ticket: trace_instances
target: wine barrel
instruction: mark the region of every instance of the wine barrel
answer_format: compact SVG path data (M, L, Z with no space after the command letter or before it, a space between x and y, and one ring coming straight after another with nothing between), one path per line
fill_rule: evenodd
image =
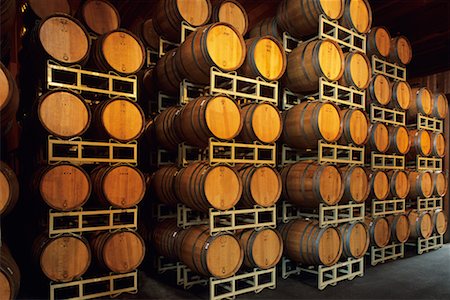
M79 12L80 18L89 30L90 31L97 35L102 35L107 33L111 31L117 30L120 26L120 16L118 11L109 1L103 0L87 0L80 9Z
M372 218L366 216L364 222L369 228L370 244L375 247L382 248L388 245L391 237L391 229L388 221L385 217L381 216Z
M369 137L367 145L369 151L367 152L373 151L377 152L384 153L388 150L390 145L389 132L388 127L382 123L374 123L370 126L369 131Z
M368 57L375 56L379 58L386 58L389 56L391 44L391 36L389 32L386 27L382 26L373 27L370 31L366 36L366 52Z
M344 0L312 0L314 1L302 0L298 1L294 0L284 0L279 3L276 17L279 25L285 32L289 32L290 35L296 38L300 39L306 36L317 35L319 26L319 17L322 13L328 20L335 20L340 18L344 12Z
M2 243L0 250L0 299L8 300L9 299L16 299L20 288L20 282L21 276L19 268L17 264L12 256L10 251L5 243Z
M40 19L44 19L52 15L58 13L62 13L70 15L71 13L71 9L70 4L68 0L48 0L44 1L40 0L26 0L26 9L32 13L34 17Z
M211 67L215 67L225 72L235 71L240 68L244 61L246 56L246 48L244 40L241 34L233 27L225 23L215 23L199 28L188 36L184 43L182 43L175 55L175 62L179 69L182 78L187 78L190 82L195 83L209 85L210 81L210 71Z
M113 139L123 142L126 142L137 139L143 133L145 125L145 116L140 106L136 103L124 98L116 98L105 101L102 101L96 108L94 112L94 124L97 134L103 136L107 135Z
M372 199L380 200L384 200L388 197L390 189L389 177L388 176L384 171L374 171L369 175L370 197Z
M269 207L275 204L280 198L282 187L281 177L277 170L267 166L256 167L252 165L245 165L237 167L237 172L242 181L243 187L242 197L240 201L241 205L247 208L253 208L254 205L265 207Z
M447 229L448 221L446 216L443 210L441 209L437 209L431 212L431 213L433 221L433 232L437 234L438 235L442 235L446 233Z
M306 149L316 149L318 146L318 141L323 140L326 142L336 142L341 137L342 133L340 110L337 105L331 102L303 102L282 113L283 121L283 125L282 138L283 142L293 148Z
M173 207L176 207L178 202L174 189L174 183L175 177L178 172L178 167L175 165L166 165L168 166L163 166L158 169L152 176L151 182L152 190L157 199L162 203L166 204Z
M183 237L186 231L178 227L176 219L166 219L159 222L157 222L151 235L152 243L155 248L156 252L160 255L171 259L178 260L180 253L179 253L182 249L180 244Z
M339 82L341 85L350 87L352 86L362 90L366 89L370 83L372 71L371 67L371 63L365 54L361 52L347 52L344 56L344 70L343 75L340 79Z
M428 238L432 235L433 231L433 221L431 216L429 212L424 211L419 213L417 210L408 210L407 215L410 223L411 233L409 239L411 241L417 241L418 238Z
M344 184L344 189L343 202L347 202L352 201L358 203L363 203L368 197L370 192L369 181L369 177L364 168L357 166L346 166L340 168Z
M417 155L422 156L429 156L432 151L432 145L431 136L429 132L425 130L410 129L409 132L409 142L411 146L407 156L414 161Z
M212 23L223 22L231 25L237 29L239 33L243 36L246 34L248 27L248 17L244 7L236 0L221 0L214 3L213 2L213 6L211 18Z
M343 247L342 258L346 259L349 258L355 258L357 259L363 257L367 251L370 243L370 239L367 225L362 222L357 222L353 223L348 223L338 226L342 237Z
M444 157L446 153L446 142L443 134L439 132L432 132L431 134L430 132L431 144L431 155L437 157Z
M412 96L411 106L409 108L407 112L407 118L409 121L416 122L417 116L419 113L425 116L431 115L433 108L432 92L428 88L424 87L422 88L414 88L411 90Z
M285 51L282 44L275 38L271 36L263 36L261 37L255 37L245 41L247 49L246 52L246 58L243 64L239 70L240 73L253 78L260 77L268 81L276 81L282 77L286 69L286 62L287 60Z
M208 226L193 226L186 230L187 232L184 236L181 244L180 259L188 268L197 273L204 275L208 277L212 276L218 278L226 278L232 276L238 271L242 264L244 255L243 250L237 237L231 234L223 232L213 236L210 235Z
M252 143L256 141L271 144L277 141L281 134L282 128L282 122L280 112L274 105L267 103L249 103L243 105L240 110L241 118L243 121L243 126L238 138L238 139L248 143Z
M177 48L169 51L157 61L155 70L158 84L158 89L167 93L171 95L177 95L180 90L180 83L184 80L179 71L179 67L176 63L175 58L176 53L180 50Z
M421 198L430 198L433 192L433 180L432 175L429 171L425 172L410 171L408 175L410 187L410 192L409 190L408 198L412 199Z
M367 89L367 103L369 104L373 103L374 105L381 106L385 106L389 104L391 100L392 96L391 84L389 79L385 76L380 74L376 74L378 75L373 76L371 80ZM369 107L368 105L368 109L370 109Z
M194 27L198 27L204 25L209 21L212 11L210 0L159 0L159 1L154 11L154 17L153 22L156 32L161 36L173 42L180 42L181 32L181 24L183 21Z
M15 173L7 164L0 160L0 216L5 216L13 209L17 202L19 197L19 183Z
M321 202L329 205L336 205L341 199L344 192L344 187L341 173L337 167L330 165L319 165L315 163L300 162L284 166L281 171L281 175L283 186L283 197L299 207L308 208L317 208Z
M48 205L54 209L64 211L69 211L78 209L84 205L89 198L91 193L91 181L89 175L81 167L71 164L58 164L44 167L36 172L33 179L33 186L35 190L45 202Z
M56 91L51 91L39 97L37 110L39 120L43 127L47 131L52 135L65 139L80 136L89 128L91 121L91 110L89 106L81 96L69 90L54 90Z
M294 261L306 265L321 265L330 266L339 261L343 250L341 233L337 228L331 227L320 228L317 220L301 219L297 219L281 226L280 231L283 240L284 250L284 254Z
M448 100L444 93L434 93L432 97L433 97L432 111L431 116L435 118L441 119L445 119L448 114Z
M177 129L177 123L176 118L180 118L180 107L173 106L168 108L160 113L155 119L152 127L154 128L154 133L157 143L163 148L169 150L174 150L178 149L178 145L182 140L180 132L181 129Z
M9 39L8 34L9 33L13 31L14 23L16 16L16 1L12 0L5 0L1 2L0 11L0 24L1 42L2 46L7 39Z
M341 122L341 126L343 130L342 135L338 142L343 145L352 144L356 146L363 146L368 141L369 135L368 131L369 125L369 119L367 115L363 110L357 109L345 109L340 111Z
M140 77L140 81L141 85L144 89L148 96L154 95L157 90L156 77L156 71L155 66L150 66L147 68L142 70L141 76Z
M154 28L152 19L147 19L147 20L140 22L136 23L130 30L143 42L143 44L151 50L157 52L159 51L160 39L160 37Z
M129 31L124 29L116 29L99 36L99 37L94 44L92 55L93 63L101 70L106 72L111 71L116 72L121 75L128 75L137 73L144 65L146 56L145 49L139 38Z
M340 79L344 72L344 55L339 45L335 42L328 39L302 43L290 53L287 59L287 66L283 81L284 85L290 90L295 93L314 92L318 90L320 77L323 77L329 81L336 81Z
M201 161L190 164L186 167L181 169L175 177L174 188L179 201L196 210L201 211L208 211L210 207L222 210L232 209L239 200L242 194L242 182L236 172L231 168L225 165L211 166L206 162Z
M120 273L127 273L133 271L142 263L145 253L145 245L141 236L136 232L128 230L120 230L122 231L110 232L99 232L93 236L92 240L90 241L93 254L100 265L101 266L113 272Z
M369 32L372 24L372 11L369 2L366 0L346 0L345 5L344 12L340 21L341 25L347 28L354 29L358 32L363 34Z
M177 120L179 121L179 127L181 131L181 136L183 141L190 145L201 147L206 147L211 137L221 140L230 140L236 137L240 132L242 127L242 123L239 106L234 100L226 96L202 96L186 104L181 111L180 116Z
M412 59L412 48L410 43L408 39L404 36L397 36L397 37L391 39L391 44L389 56L389 60L393 62L405 65L409 64Z
M392 170L387 172L387 174L389 178L390 193L392 197L401 199L405 199L407 197L410 190L410 183L408 178L408 174L405 171L401 170Z
M390 126L388 127L390 144L388 151L395 154L404 155L408 153L410 149L411 144L410 146L409 133L405 126Z
M405 243L408 239L410 235L410 226L408 218L406 214L400 213L402 214L391 215L387 215L386 218L388 220L390 228L391 228L391 241L395 243Z
M433 181L432 179L433 185L433 195L441 196L441 197L445 196L447 192L448 182L448 178L446 174L442 172L434 172L436 173L432 173Z
M277 21L275 17L271 17L262 20L255 25L249 32L249 37L252 38L261 36L265 36L269 35L272 36L282 43L283 39L283 33L280 29L278 25Z
M146 185L144 176L140 170L134 167L127 165L117 165L113 166L105 165L100 165L91 172L91 177L93 188L96 198L101 204L118 208L129 208L135 206L143 199L146 189Z
M274 267L280 261L283 250L283 241L281 236L276 229L265 228L261 230L256 230L252 229L241 232L238 237L244 250L244 264L248 267L252 268L267 269Z
M68 235L64 235L53 238L48 238L48 233L45 232L38 236L34 242L32 250L34 259L40 266L43 273L51 280L57 282L69 282L79 278L86 272L91 262L91 253L88 242L82 236Z
M398 81L392 84L392 99L389 105L389 107L396 109L407 110L409 109L412 104L413 100L413 96L412 94L410 85L405 81Z

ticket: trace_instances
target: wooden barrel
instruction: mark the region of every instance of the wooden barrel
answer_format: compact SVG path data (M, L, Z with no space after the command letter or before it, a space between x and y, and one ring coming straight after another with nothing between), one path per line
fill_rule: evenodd
M368 104L374 103L372 104L379 106L384 106L389 104L391 100L392 96L392 92L390 80L385 76L380 74L376 74L378 75L373 76L368 86L366 95L367 95L366 100Z
M149 96L154 94L157 90L156 77L156 70L155 66L150 66L149 68L143 69L141 74L140 81L141 85Z
M355 258L357 259L363 257L367 251L370 243L370 239L367 225L362 222L356 222L354 223L348 223L341 225L338 227L341 233L343 245L342 258L346 259L349 258Z
M151 236L153 245L157 253L162 256L172 259L179 260L179 253L182 249L180 244L184 234L185 230L178 227L176 219L166 219L159 222L157 222L155 226Z
M409 108L407 112L407 119L415 123L417 119L417 116L419 113L425 116L429 116L432 114L433 106L432 92L428 88L424 87L422 88L414 88L411 90L412 96L411 106Z
M410 187L410 192L409 190L408 198L412 199L421 198L430 198L433 192L433 178L431 173L427 171L425 172L410 171L408 175Z
M382 248L388 245L391 235L390 226L388 221L385 217L381 216L376 217L372 218L366 216L364 222L369 228L370 244L375 247Z
M154 26L159 35L173 42L180 42L181 32L181 24L183 21L194 27L198 27L204 25L209 21L212 11L210 0L168 0L166 1L159 1L154 11Z
M180 84L183 80L183 78L179 71L179 67L176 63L175 58L176 53L180 50L177 48L169 51L157 61L155 70L158 84L158 89L167 93L171 95L177 95L180 91Z
M265 207L269 207L275 204L279 199L281 194L282 188L281 176L276 169L266 166L256 167L252 165L237 166L237 171L242 181L243 187L242 197L240 201L241 205L248 208L253 208L254 205Z
M287 66L283 83L288 89L295 93L314 92L319 89L319 80L322 76L329 81L336 81L340 79L344 72L344 55L339 45L335 42L331 40L326 39L302 43L290 53L287 59Z
M446 142L443 134L439 132L432 132L431 134L430 132L431 144L431 155L437 157L444 157L446 153Z
M241 118L240 109L237 103L232 99L226 96L218 95L220 96L202 96L186 104L183 108L178 119L181 132L181 136L183 141L190 145L201 147L207 147L210 137L221 140L230 140L236 137L240 132L243 124Z
M15 173L7 164L0 160L0 216L5 216L13 209L17 202L19 197L19 183Z
M12 299L16 299L20 288L20 282L21 276L19 268L6 244L2 243L0 250L0 299L6 299L4 300Z
M246 56L246 48L244 40L241 34L233 27L225 23L214 23L197 29L194 33L190 34L176 53L175 60L178 67L183 78L187 78L190 82L208 85L210 84L210 71L211 67L216 67L222 71L227 72L234 71L240 68L244 61Z
M54 91L50 91L39 98L37 111L39 120L43 127L52 135L65 139L80 136L89 128L91 121L91 109L81 96L68 90L58 90Z
M252 229L241 232L238 236L244 251L244 264L248 267L252 268L267 269L274 267L280 261L283 250L283 241L281 236L276 229L265 228L261 230L256 230Z
M144 65L146 56L145 49L139 38L129 31L124 29L116 29L100 36L94 44L92 55L93 63L104 72L111 71L116 72L121 75L128 75L137 73ZM128 55L124 55L125 52Z
M196 210L201 211L208 211L210 207L222 210L232 209L239 200L242 194L242 182L236 172L231 168L224 165L214 166L210 166L209 163L200 161L190 164L186 167L181 169L175 177L174 188L179 201Z
M386 58L389 56L391 44L391 36L389 32L386 27L382 26L373 27L370 31L366 36L366 52L369 57L374 55L380 58Z
M390 189L389 178L387 174L383 171L373 171L369 176L370 195L371 199L381 200L385 200L388 197Z
M180 130L177 126L178 122L175 119L180 117L180 107L173 106L163 111L155 118L153 126L154 130L154 135L159 146L165 149L170 150L174 150L178 149L178 145L182 140Z
M286 69L286 62L287 60L285 51L282 44L276 38L266 35L268 36L255 37L245 41L247 49L246 53L246 58L243 64L239 70L242 74L253 78L260 77L268 81L276 81L282 77Z
M338 106L331 102L303 102L282 113L283 121L283 125L282 138L283 142L293 148L306 149L316 149L318 146L318 141L323 140L326 142L334 142L338 141L342 134L342 129L340 113Z
M80 9L79 12L80 18L89 30L90 31L97 35L102 35L107 33L111 31L117 30L120 26L120 16L118 10L111 3L106 0L87 0Z
M294 37L300 39L306 36L317 35L319 26L319 17L322 13L328 20L335 20L340 18L344 12L344 0L312 0L314 1L302 0L298 1L292 0L284 0L279 3L277 14L277 21L280 27Z
M91 192L91 181L89 175L81 167L71 164L58 164L44 167L37 171L34 176L33 183L34 188L39 194L46 204L56 210L69 211L78 209L86 203L90 196Z
M412 104L413 100L413 96L412 94L410 85L405 81L398 81L392 84L392 99L389 105L389 107L397 109L406 110L408 110Z
M339 261L343 250L341 233L337 228L331 227L320 228L317 220L301 219L297 219L281 226L280 231L283 240L284 250L284 254L294 261L295 261L304 265L321 265L330 266Z
M118 141L125 142L137 139L143 133L145 125L145 116L140 106L136 103L124 98L116 98L105 101L102 101L96 108L94 112L94 125L99 135L106 135Z
M234 275L242 265L244 256L243 250L237 237L231 234L223 232L213 236L210 235L208 226L193 226L186 230L188 232L184 235L180 252L180 260L188 266L188 268L197 273L204 275L208 277L212 276L218 278L226 278Z
M130 30L140 38L144 45L145 46L149 48L153 51L158 52L159 50L160 37L154 28L153 23L153 19L148 19L141 22L136 23Z
M369 181L369 177L364 168L357 166L346 166L340 168L344 184L344 189L343 202L347 202L352 201L358 203L362 203L368 198L370 191Z
M10 38L9 33L16 31L13 30L16 17L16 1L12 0L5 0L1 2L0 11L0 23L1 45L1 49L5 50L10 47L5 47L9 42ZM1 53L4 54L3 50Z
M393 62L405 65L409 64L412 59L412 48L410 43L408 39L404 36L397 36L397 37L391 39L391 44L389 56L389 60Z
M369 131L369 138L367 143L368 149L369 151L373 151L377 152L384 153L388 150L390 145L389 132L388 127L382 123L374 123L370 126Z
M133 271L142 263L145 253L145 245L141 236L136 232L128 230L120 230L122 231L110 232L99 232L92 237L91 244L92 252L99 264L103 267L117 273L127 273Z
M388 151L391 153L399 154L400 155L404 155L408 153L410 149L410 146L409 133L406 127L402 126L390 126L388 127L390 144Z
M432 97L433 97L432 111L431 116L435 118L441 119L445 119L448 114L448 100L444 93L434 93Z
M432 172L433 181L432 179L433 185L433 195L440 196L442 197L446 195L447 191L448 183L448 178L446 174L442 172L434 172L433 174Z
M408 218L406 214L400 213L402 214L391 215L387 215L386 218L388 220L390 228L391 228L391 241L395 243L405 243L408 239L410 235L410 226Z
M69 282L79 278L86 272L91 262L91 253L88 242L82 236L68 235L64 235L53 238L49 238L47 233L43 233L35 239L33 246L33 256L35 260L40 266L43 273L51 280L57 282Z
M404 199L407 197L410 190L410 183L408 178L408 174L405 171L401 170L392 170L387 172L389 179L390 185L389 183L391 197L402 199Z
M178 167L175 165L166 165L168 166L163 166L158 169L152 176L151 182L152 190L157 199L162 203L175 207L177 206L178 200L175 193L174 189L174 185L175 177L178 172Z
M347 28L354 29L358 32L363 34L369 32L372 24L372 10L368 1L366 0L346 0L344 12L340 20L340 24Z
M275 38L279 41L283 41L283 33L280 29L278 25L277 21L275 17L269 17L271 18L266 18L257 23L249 32L249 37L252 38L261 36L265 36L269 35L274 37Z
M407 156L411 159L415 160L417 155L421 156L425 156L425 157L430 155L432 151L432 142L430 133L428 131L424 130L411 129L409 132L409 141L411 146Z
M371 67L371 63L365 54L361 52L347 52L344 56L344 71L343 75L339 81L341 85L350 87L351 86L355 87L362 90L366 89L370 83L372 71Z
M134 167L127 165L117 165L113 166L105 165L100 165L91 172L91 178L94 192L97 197L95 198L102 204L119 208L129 208L135 206L143 199L146 189L146 185L144 176L140 170Z
M248 143L252 143L256 141L271 144L277 141L281 134L282 128L282 119L279 110L274 105L267 103L249 103L242 106L240 112L243 123L242 129L238 137L238 139Z
M433 221L433 232L437 234L437 235L441 235L445 234L447 230L448 222L447 218L443 210L441 209L437 209L431 212L431 213Z
M231 25L237 29L240 34L244 36L246 34L248 27L248 17L244 7L236 0L220 0L213 3L213 6L211 20L212 23L221 22L227 23Z
M315 163L302 162L299 162L282 167L281 173L283 188L283 197L298 206L306 208L317 208L321 202L329 205L336 205L341 199L344 192L344 187L341 173L337 167L330 165L319 165Z
M340 111L341 122L341 126L343 130L342 135L338 142L343 145L352 144L356 146L363 146L368 141L369 135L368 131L369 125L369 119L367 115L363 110L357 109L345 109Z
M417 210L408 210L407 215L410 223L411 233L409 239L411 241L417 241L418 238L428 238L432 235L433 231L433 221L431 216L429 212L424 211L419 213Z
M48 0L44 1L40 0L26 0L26 9L32 12L34 16L40 19L44 19L50 16L57 13L62 13L70 15L71 13L71 9L70 4L68 0Z

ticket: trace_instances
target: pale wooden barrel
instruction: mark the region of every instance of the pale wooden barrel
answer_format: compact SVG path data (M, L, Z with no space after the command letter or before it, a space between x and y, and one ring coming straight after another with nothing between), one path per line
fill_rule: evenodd
M242 265L244 256L244 252L238 238L231 234L223 232L213 236L210 235L208 226L193 226L188 229L181 243L180 260L184 263L194 272L208 277L212 276L218 278L226 278L234 275Z
M387 174L383 171L374 171L369 175L370 195L371 199L381 200L385 200L388 197L390 190L389 178Z
M169 150L174 150L178 149L178 144L182 141L180 129L177 126L178 123L176 119L180 117L180 112L181 108L173 106L168 108L163 111L156 117L152 126L155 138L158 144L163 148Z
M283 82L286 87L294 93L313 92L319 90L319 80L321 76L330 81L336 81L340 79L344 72L344 55L339 45L335 42L331 40L326 39L313 41L301 44L290 53L287 60L287 66Z
M447 230L448 222L447 217L442 209L437 209L431 212L431 213L433 221L433 230L435 234L441 235L445 234Z
M208 162L201 161L192 163L178 172L175 178L174 186L175 192L179 201L196 210L201 211L208 211L210 207L222 210L232 209L239 200L242 194L242 182L236 172L231 168L224 165L214 166L210 166Z
M274 267L280 261L283 250L283 241L281 236L276 229L265 228L261 230L256 230L252 229L241 232L238 237L244 250L244 264L248 267L252 268L267 269Z
M339 261L343 250L341 233L337 228L331 227L320 228L317 220L301 219L297 219L281 226L280 231L283 240L284 250L284 254L291 259L304 265L321 265L330 266Z
M120 27L120 15L117 9L109 2L105 0L87 0L80 9L79 12L80 18L86 26L90 31L97 35L101 35L117 29Z
M430 213L425 211L420 213L416 210L408 210L407 215L410 223L411 233L409 239L411 241L417 241L418 238L428 238L432 235L433 231L433 221Z
M20 287L21 275L19 268L6 244L3 242L0 248L0 299L8 300L9 299L16 299L19 292Z
M408 153L410 149L410 146L409 133L406 127L402 126L390 126L388 127L389 133L390 145L388 151L391 153L399 154L400 155L404 155Z
M347 202L352 201L356 203L362 203L368 198L370 191L369 181L369 177L365 169L359 166L346 166L340 168L344 184L344 189L343 202Z
M380 58L386 58L389 56L391 44L391 36L387 28L383 26L379 26L377 27L373 27L370 31L366 36L366 52L369 58L374 55Z
M432 112L433 108L433 104L432 93L428 88L424 87L422 88L414 88L411 90L412 96L411 106L409 108L407 112L407 119L415 123L417 119L417 116L419 113L425 116L430 116Z
M397 198L401 199L405 199L407 197L410 190L410 183L408 178L408 174L405 171L401 170L392 170L387 172L388 178L389 176L390 188L390 192L391 196Z
M380 74L376 74L378 75L373 76L371 81L368 86L366 95L367 95L366 99L368 106L367 106L369 110L369 104L373 103L374 105L383 106L387 105L390 103L392 96L392 92L390 80L385 76Z
M409 190L408 198L412 199L421 198L428 198L432 196L433 190L433 178L431 172L424 172L410 171L408 175L410 187L410 192Z
M445 138L443 134L439 132L432 132L431 134L430 132L431 144L431 155L437 157L444 157L446 153L446 143Z
M44 1L40 0L26 0L27 10L31 10L36 17L40 19L44 19L51 15L58 13L62 13L70 15L71 13L71 9L70 4L68 0L48 0Z
M391 39L391 46L389 56L389 60L393 62L405 65L409 64L412 59L412 48L410 43L408 39L404 36L397 36L397 37Z
M371 63L368 58L364 53L360 52L347 52L344 56L344 71L343 75L339 81L341 85L350 87L351 86L355 87L362 90L366 89L369 86L372 72Z
M358 33L366 33L370 30L372 23L372 11L368 0L346 0L344 12L340 20L340 24L347 28L355 29Z
M381 216L373 218L366 216L364 222L369 228L370 244L379 248L382 248L388 245L391 235L391 229L388 221L385 217Z
M433 179L433 195L441 196L441 197L445 196L447 192L448 182L448 178L446 174L442 172L434 172L436 173L432 173Z
M10 71L0 61L0 129L1 135L6 134L11 128L16 119L16 114L19 107L19 90L17 86L16 82Z
M431 116L440 119L444 119L447 117L448 113L448 100L444 93L434 93L433 96L433 100L432 111Z
M0 216L5 216L13 209L17 202L19 197L19 183L15 173L7 164L0 160Z
M153 23L153 19L148 19L141 22L139 22L133 25L130 29L132 32L138 36L145 46L156 52L160 51L159 50L159 47L160 37L154 28Z
M243 74L252 78L261 77L268 81L276 81L282 77L286 69L287 60L285 51L282 44L275 38L270 36L253 37L245 41L247 49L247 54L244 62L239 71Z
M341 126L343 130L342 135L338 142L343 145L352 144L356 146L360 146L364 145L368 141L369 135L368 129L369 127L369 119L367 114L363 110L357 109L345 109L340 111L340 115L342 122Z
M355 258L357 259L363 257L367 251L370 244L370 238L367 225L362 222L357 222L353 223L348 223L338 226L342 237L343 247L342 258L346 259L349 258Z
M392 84L392 99L389 105L389 107L397 109L406 110L408 110L412 104L413 100L414 102L413 96L410 85L405 81L398 81Z
M283 121L283 125L282 138L283 142L293 148L306 149L310 148L315 150L318 146L318 141L323 140L326 142L334 142L338 141L342 134L342 127L341 123L340 110L338 106L331 102L303 102L282 113Z
M241 35L245 35L247 33L248 25L248 17L245 8L236 0L221 0L217 1L213 1L213 6L211 20L212 23L221 22L227 23L233 26L238 30Z
M159 222L157 222L155 226L151 235L152 243L155 248L156 252L160 255L165 257L178 260L181 249L181 241L186 231L178 227L176 219L166 219Z
M388 221L391 228L391 241L395 243L405 243L408 239L410 235L410 226L408 218L406 214L400 213L402 214L391 215L387 215L386 218Z
M255 25L249 32L249 37L252 38L256 37L269 35L274 37L275 38L279 41L283 41L283 33L280 29L278 25L277 21L275 17L271 17L262 20Z
M284 0L279 3L277 14L277 21L279 25L284 31L289 32L292 36L300 39L306 36L317 35L319 26L319 17L321 14L325 15L328 19L333 20L339 19L344 14L344 0L315 0L311 1L303 0L298 1L292 0Z
M369 131L369 138L367 144L367 145L369 152L372 151L383 153L384 153L388 150L390 145L389 132L388 127L382 123L375 123L370 126Z
M169 51L162 57L157 61L155 70L158 84L157 88L171 95L177 95L180 91L180 84L183 80L183 78L179 71L179 67L176 63L175 58L176 53L180 50L177 48Z
M280 112L274 105L267 103L250 103L242 105L240 112L243 123L242 129L238 137L238 139L248 143L252 143L256 141L271 144L277 141L281 134L282 130L282 121Z
M174 185L175 177L178 172L178 167L175 165L166 165L168 166L163 166L158 169L152 176L151 182L152 190L157 199L162 203L175 207L177 206L178 200L175 193L174 189Z
M411 159L415 160L417 155L422 156L429 156L432 152L432 143L431 136L429 132L425 130L421 130L411 129L409 132L409 141L411 146L407 156Z
M329 205L336 205L341 199L344 192L344 187L341 173L337 167L330 165L319 165L315 163L302 162L286 165L281 171L283 187L283 197L298 206L306 208L317 208L321 202Z

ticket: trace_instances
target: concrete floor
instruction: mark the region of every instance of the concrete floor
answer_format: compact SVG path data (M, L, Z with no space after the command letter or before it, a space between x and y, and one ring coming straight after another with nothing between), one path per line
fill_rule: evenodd
M323 291L319 291L314 285L316 281L312 275L293 276L285 280L278 276L276 290L267 289L258 294L247 294L238 296L236 300L243 299L450 299L450 243L442 248L422 255L414 255L412 249L407 253L406 258L389 262L372 267L366 263L366 267L364 277L358 277L351 281L345 281L338 283L335 287L329 286ZM156 275L141 272L140 289L138 295L121 295L121 299L208 299L207 287L195 287L186 291L172 283L175 279L168 274Z

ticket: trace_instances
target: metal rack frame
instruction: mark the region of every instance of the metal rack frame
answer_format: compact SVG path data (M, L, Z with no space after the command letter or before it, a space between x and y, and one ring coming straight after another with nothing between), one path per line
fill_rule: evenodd
M159 222L166 219L173 219L177 218L177 209L161 203L157 203L152 206L152 217L156 219Z
M180 98L169 95L168 95L160 91L158 92L157 103L157 109L159 113L172 106L179 104L179 99Z
M418 171L442 171L443 163L442 158L432 157L427 157L417 156L416 159L416 167Z
M392 214L405 213L406 203L405 199L401 199L381 200L377 200L373 199L371 205L371 215L374 216L384 216Z
M391 260L395 260L398 258L403 258L404 256L404 245L406 244L402 243L397 244L395 243L391 243L393 244L387 246L383 248L379 248L372 245L370 249L371 265L375 266L379 263L384 263L387 261Z
M431 250L435 250L440 248L443 247L443 235L438 235L434 234L434 235L428 238L424 239L419 237L417 241L417 253L420 255L424 253L428 252Z
M402 81L406 81L406 68L393 63L388 62L375 56L372 56L371 63L372 61L372 70L373 74L380 74L395 80Z
M443 120L440 120L436 118L425 116L419 113L417 116L417 124L412 126L417 126L418 131L419 130L424 129L430 131L439 132L443 132L444 124Z
M404 126L406 125L406 113L403 111L381 107L377 106L372 103L371 105L370 103L370 120L372 123L377 122L393 125L397 125Z
M383 154L372 152L371 155L371 167L373 170L378 169L405 170L405 156L398 155L394 154Z
M431 198L417 198L417 210L420 211L428 211L432 210L441 209L443 208L443 198L441 197L435 197Z

